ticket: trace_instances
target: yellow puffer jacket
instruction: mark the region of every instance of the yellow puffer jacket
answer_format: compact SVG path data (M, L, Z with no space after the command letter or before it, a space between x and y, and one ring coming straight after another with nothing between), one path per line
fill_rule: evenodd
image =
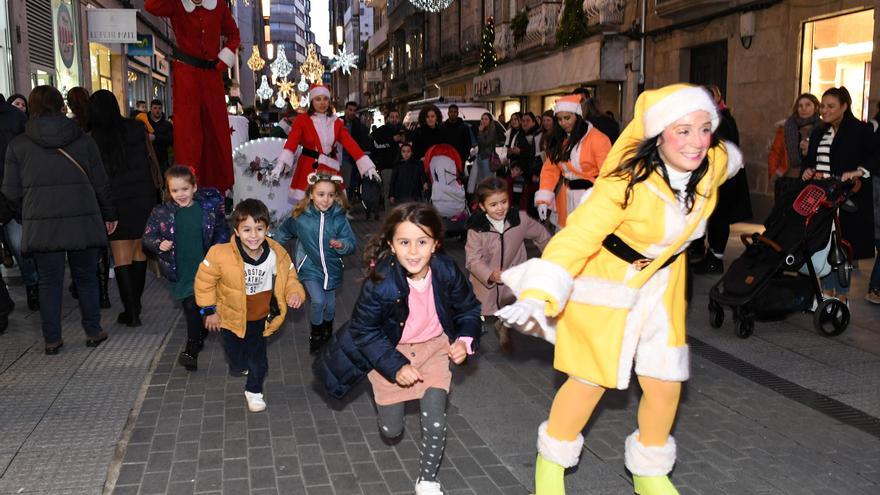
M233 238L229 243L213 245L200 265L196 277L194 287L196 302L200 307L215 306L217 314L220 318L222 328L229 330L239 337L244 339L246 328L247 302L245 290L245 281L244 262ZM296 292L305 300L305 291L298 279L295 269L286 250L277 242L267 238L267 242L276 255L276 275L274 289L274 294L281 312L271 323L267 323L263 336L274 334L284 321L287 311L287 296Z
M679 381L687 378L687 350L685 338L685 257L681 256L663 270L658 269L667 259L686 248L690 240L701 235L717 201L717 188L741 167L741 153L731 145L720 145L709 150L709 169L698 185L694 207L689 215L684 214L670 187L657 172L634 187L628 207L622 208L627 180L608 176L606 167L585 202L572 213L565 228L553 237L541 256L503 273L503 280L520 297L546 301L547 321L541 323L550 333L555 332L555 368L572 376L609 388L627 388L640 327L651 325L667 334L667 349L659 352L670 359L668 374L656 378ZM640 271L603 247L602 241L612 232L635 250L656 260Z

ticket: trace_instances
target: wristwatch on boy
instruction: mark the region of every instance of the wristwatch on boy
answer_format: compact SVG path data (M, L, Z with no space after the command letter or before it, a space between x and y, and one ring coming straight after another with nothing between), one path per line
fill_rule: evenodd
M200 313L203 317L207 317L215 314L216 312L216 306L208 306L200 309Z

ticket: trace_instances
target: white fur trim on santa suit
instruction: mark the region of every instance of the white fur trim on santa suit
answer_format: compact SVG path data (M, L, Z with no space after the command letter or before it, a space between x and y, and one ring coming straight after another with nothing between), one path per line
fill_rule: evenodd
M318 135L322 149L321 152L327 155L331 154L336 143L336 128L335 128L337 117L324 115L315 114L311 116L311 118L313 124L317 135Z
M571 441L558 440L550 436L547 432L548 421L544 421L539 427L537 444L537 448L541 456L545 459L566 468L577 466L583 448L584 440L582 434L578 433L576 439Z
M326 155L322 154L317 160L317 163L324 165L336 171L340 171L340 165L338 161Z
M311 89L309 93L309 101L311 102L315 97L320 96L325 96L330 99L330 93L329 89L325 86L316 86Z
M596 277L581 276L575 278L570 300L578 303L622 309L629 309L634 305L638 296L638 290L628 286L626 284Z
M369 171L376 168L375 164L372 161L368 155L364 155L355 162L357 167L359 171L362 176L366 176Z
M711 120L711 128L713 132L717 129L719 122L719 115L715 104L710 94L702 87L691 86L678 90L662 99L645 110L644 121L645 138L650 138L661 134L666 127L682 117L694 111L703 110L709 113Z
M235 62L235 53L227 47L225 47L218 53L217 58L224 63L228 67L233 67Z
M294 163L295 153L289 149L283 148L279 156L278 161L280 163L287 167L292 168Z
M633 475L646 477L665 476L672 470L676 460L676 446L674 438L670 435L665 445L661 446L644 446L638 439L640 430L636 430L625 440L625 466Z
M582 115L583 111L581 105L574 102L566 101L557 101L553 107L554 113L563 112L568 112L573 113L578 115Z
M727 178L729 179L735 176L744 165L743 156L741 150L733 143L729 141L723 141L727 154Z
M546 293L551 299L556 308L555 314L547 314L552 317L562 311L571 294L574 284L573 278L564 268L554 263L536 257L532 259L503 271L501 275L502 281L518 296L528 289L534 289Z
M208 10L213 10L217 4L217 0L203 0L201 4L197 5L191 0L181 0L184 9L188 14L194 11L196 7L202 7Z
M535 192L534 201L535 205L542 204L546 204L551 205L555 204L555 195L551 190L540 189Z

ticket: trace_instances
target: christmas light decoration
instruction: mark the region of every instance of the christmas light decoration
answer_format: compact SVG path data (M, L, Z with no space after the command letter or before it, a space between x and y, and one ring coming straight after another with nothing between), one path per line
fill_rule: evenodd
M268 83L267 76L263 74L260 87L257 89L256 94L259 98L263 100L267 100L271 98L274 92L271 88Z
M479 69L480 74L481 74L491 71L497 64L497 60L494 45L495 39L494 18L490 16L487 20L482 33Z
M306 93L309 89L309 85L304 74L301 74L301 77L299 82L297 86L297 90L302 93Z
M283 79L277 83L278 89L278 94L283 96L285 99L288 98L295 93L294 87L294 83L285 79Z
M265 65L265 60L261 58L258 48L255 44L253 48L252 54L248 60L247 65L251 70L255 72L261 70Z
M439 12L447 8L452 4L452 0L409 0L412 5L421 10L434 13Z
M333 61L331 67L331 72L335 72L337 69L341 69L344 74L349 75L352 68L357 68L358 58L356 54L347 52L345 43L338 53L333 57Z
M275 102L275 106L280 109L283 109L287 104L283 96L279 91Z
M300 68L300 73L303 74L310 83L317 83L322 81L323 76L325 69L317 55L316 49L314 44L310 44L308 48L306 59Z
M293 66L286 57L285 49L283 44L279 44L277 48L277 54L275 59L270 65L270 69L274 78L280 79L284 79L293 71Z
M299 105L302 108L307 108L309 104L308 95L304 95L300 98Z

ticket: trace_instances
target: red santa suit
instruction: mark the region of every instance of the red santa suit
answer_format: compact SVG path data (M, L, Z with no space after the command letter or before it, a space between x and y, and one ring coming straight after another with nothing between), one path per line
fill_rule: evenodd
M299 146L303 148L295 167L290 186L290 198L297 201L303 198L308 187L308 175L314 172L320 172L333 175L340 175L340 163L334 158L338 143L354 159L359 172L363 176L369 176L378 180L379 176L371 159L361 149L349 133L342 120L333 115L329 116L316 113L312 115L305 113L297 115L278 160L274 174L280 174L281 168L292 168L296 150ZM323 85L310 89L310 98L320 95L329 96L329 91Z
M175 163L194 166L199 177L200 186L215 187L223 192L233 185L231 133L226 113L225 94L222 73L236 62L235 54L240 42L239 30L225 2L220 0L203 0L199 6L191 0L146 0L144 9L154 15L169 18L177 41L173 65L173 90L174 140ZM225 44L221 44L221 36L225 38Z

